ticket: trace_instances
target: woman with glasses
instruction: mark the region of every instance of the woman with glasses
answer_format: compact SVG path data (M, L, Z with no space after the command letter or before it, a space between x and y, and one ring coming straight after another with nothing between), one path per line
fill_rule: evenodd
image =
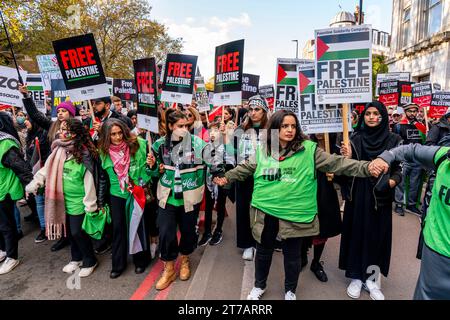
M194 135L200 138L205 142L209 142L209 138L208 131L203 125L200 114L199 113L194 107L188 107L184 112L187 118L187 123L189 127L189 132Z
M54 239L65 235L69 238L71 249L71 261L63 268L63 272L71 274L81 267L79 277L87 277L92 274L98 264L90 238L82 228L83 223L86 215L102 212L105 205L106 193L106 176L101 169L97 150L93 144L88 132L80 121L75 119L69 119L61 124L59 138L52 143L52 152L49 156L43 168L37 172L33 180L26 188L27 192L35 194L41 188L45 186L45 207L46 231L49 239Z

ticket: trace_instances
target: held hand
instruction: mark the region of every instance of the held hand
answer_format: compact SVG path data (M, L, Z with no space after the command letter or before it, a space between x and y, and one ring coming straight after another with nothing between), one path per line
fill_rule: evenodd
M24 97L28 96L28 92L29 93L26 83L25 85L19 84L19 92L21 92L23 96L26 96Z
M349 159L352 157L352 151L350 146L349 144L345 145L343 141L341 144L341 155Z
M389 180L389 184L390 188L395 188L396 184L396 182L394 180L390 179Z
M153 168L156 162L156 160L152 152L150 152L147 157L147 165L151 168Z
M378 158L369 163L369 171L372 176L377 177L382 173L387 173L389 169L389 165L383 160L380 158Z
M92 126L93 129L97 132L99 132L101 129L102 123L100 122L98 122L94 120Z
M214 183L220 186L224 186L228 184L228 182L227 178L223 177L215 177L213 180Z
M162 174L165 172L164 165L162 162L159 166L159 173Z
M332 181L334 178L334 173L326 173L326 178L327 176L328 181Z

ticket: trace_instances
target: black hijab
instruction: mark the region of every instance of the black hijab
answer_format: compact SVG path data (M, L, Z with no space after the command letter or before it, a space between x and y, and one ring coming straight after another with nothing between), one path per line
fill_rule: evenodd
M374 159L383 152L386 148L386 144L389 137L389 119L387 109L381 102L377 101L372 102L367 104L364 109L360 116L357 126L355 130L361 135L362 139L362 149L363 153L367 155L370 159ZM381 122L375 127L370 127L366 126L364 119L365 114L368 108L375 107L379 112L381 116Z

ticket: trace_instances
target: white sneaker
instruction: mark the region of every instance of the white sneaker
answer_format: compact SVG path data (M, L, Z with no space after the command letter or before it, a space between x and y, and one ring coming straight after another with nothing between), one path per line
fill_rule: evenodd
M0 268L0 275L6 274L13 270L19 263L19 260L13 259L8 257L5 261Z
M94 266L85 268L81 268L81 269L79 273L79 277L82 278L90 276L93 272L96 267L98 266L98 264L97 262Z
M156 243L151 243L150 246L151 259L154 259L156 257L156 253L158 246L158 244Z
M296 297L296 296L293 292L289 291L287 292L286 292L285 296L285 300L297 300Z
M254 250L256 250L252 247L245 249L243 253L242 258L245 260L252 261L254 257Z
M261 296L263 295L266 290L267 289L256 288L258 287L253 287L250 293L248 294L247 299L248 300L260 300Z
M362 282L361 280L353 279L347 289L347 294L350 298L357 299L360 297L361 290L362 286Z
M5 251L0 250L0 262L3 262L6 258L7 255Z
M65 266L64 267L62 271L65 273L71 274L77 270L82 265L82 261L71 261L70 263Z
M385 300L385 298L383 294L378 286L375 282L370 280L366 280L365 284L364 284L363 288L370 293L370 296L372 300Z

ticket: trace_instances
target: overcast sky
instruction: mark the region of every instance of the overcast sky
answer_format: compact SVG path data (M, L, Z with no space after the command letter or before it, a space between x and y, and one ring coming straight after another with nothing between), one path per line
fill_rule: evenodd
M200 56L198 62L202 74L206 79L214 75L214 54L216 46L234 40L245 39L244 73L260 74L260 85L273 84L275 80L276 58L295 58L296 43L290 40L299 39L299 58L307 40L313 38L315 29L327 28L331 19L341 10L353 12L358 1L350 0L238 0L215 1L197 0L148 0L152 7L152 18L164 23L168 28L169 35L175 38L183 37L183 53ZM377 29L391 33L391 22L392 0L364 0L365 23L370 24Z

